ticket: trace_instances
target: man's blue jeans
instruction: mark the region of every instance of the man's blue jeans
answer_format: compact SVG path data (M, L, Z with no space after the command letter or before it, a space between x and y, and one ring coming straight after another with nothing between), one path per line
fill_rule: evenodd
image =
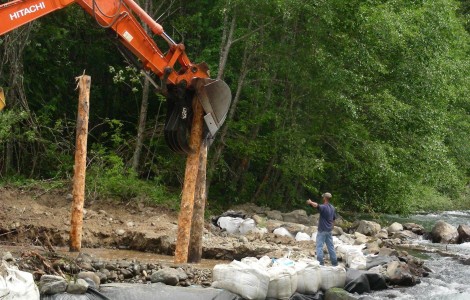
M334 248L332 236L332 233L328 231L324 231L322 232L317 232L316 243L316 250L317 260L319 261L320 265L324 265L323 254L323 246L325 242L326 244L331 262L333 266L338 266L336 254Z

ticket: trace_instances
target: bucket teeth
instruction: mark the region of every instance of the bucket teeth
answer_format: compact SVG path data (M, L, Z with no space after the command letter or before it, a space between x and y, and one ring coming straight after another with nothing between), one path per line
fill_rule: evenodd
M192 115L192 104L191 104L193 93L189 91L182 96L173 91L168 94L167 101L167 115L164 132L165 140L170 149L174 152L182 154L188 154L193 152L189 145L188 139L191 127Z

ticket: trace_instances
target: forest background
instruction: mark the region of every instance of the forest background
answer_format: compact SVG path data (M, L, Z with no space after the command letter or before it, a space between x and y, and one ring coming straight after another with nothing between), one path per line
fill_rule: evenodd
M210 147L208 162L208 208L214 211L247 202L282 210L304 207L306 197L317 199L323 191L333 192L335 205L341 210L400 213L446 209L470 209L470 0L442 0L251 0L140 0L140 4L155 18L176 41L184 43L192 62L208 62L213 77L220 76L230 85L233 98L227 121ZM129 201L140 199L178 208L186 159L169 151L162 137L166 110L165 100L118 50L115 36L98 26L93 18L75 4L0 37L0 85L5 89L8 106L0 115L0 184L24 187L38 184L47 189L70 188L73 169L77 99L75 77L85 72L92 77L88 151L86 200L113 198Z

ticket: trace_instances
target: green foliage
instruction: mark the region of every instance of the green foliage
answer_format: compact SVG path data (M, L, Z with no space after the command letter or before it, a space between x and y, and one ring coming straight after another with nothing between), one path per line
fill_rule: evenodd
M405 213L417 210L469 208L468 186L470 179L470 77L468 0L407 1L357 0L203 1L177 4L161 15L160 22L175 40L184 42L192 62L206 61L215 77L220 57L222 32L234 22L233 40L223 76L238 101L232 118L225 121L228 129L222 144L217 136L209 154L209 167L218 148L223 150L210 175L209 209L215 211L236 203L251 202L279 209L304 207L305 197L316 198L324 191L331 191L338 208L374 213L384 212ZM141 173L136 175L128 169L135 145L136 126L141 96L141 75L132 67L127 66L113 45L114 39L97 26L85 31L94 21L77 6L71 7L44 18L33 32L24 57L24 80L30 112L8 110L0 115L0 167L6 160L6 147L13 145L16 155L11 178L70 178L73 165L74 125L76 96L74 78L85 70L92 76L92 85L87 192L92 198L111 197L126 200L138 198L175 205L183 180L185 158L170 153L164 144L163 129L165 109L165 98L151 94ZM0 78L1 84L8 84L7 78ZM243 61L249 68L244 74Z
M121 157L100 147L99 149L94 149L93 154L95 159L91 166L87 171L86 184L86 193L88 198L95 199L111 198L126 201L137 200L166 206L174 209L178 203L177 195L173 195L167 192L166 188L157 181L151 180L146 181L139 179L132 169L126 167Z

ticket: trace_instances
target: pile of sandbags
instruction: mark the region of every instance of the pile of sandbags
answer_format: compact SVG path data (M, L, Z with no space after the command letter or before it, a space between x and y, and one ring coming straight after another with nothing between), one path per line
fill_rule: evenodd
M296 292L303 294L316 294L320 289L326 290L332 287L345 287L346 271L343 267L329 267L319 266L317 261L305 259L296 262L286 258L282 258L277 260L272 260L266 256L260 259L252 258L245 258L240 262L235 260L229 264L220 264L215 266L213 272L213 287L225 289L242 297L249 300L266 299L276 299L287 300Z

